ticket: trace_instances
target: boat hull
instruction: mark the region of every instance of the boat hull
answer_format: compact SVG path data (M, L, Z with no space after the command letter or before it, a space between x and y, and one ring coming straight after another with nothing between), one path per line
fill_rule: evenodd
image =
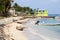
M60 26L60 24L39 24L37 25L44 26Z

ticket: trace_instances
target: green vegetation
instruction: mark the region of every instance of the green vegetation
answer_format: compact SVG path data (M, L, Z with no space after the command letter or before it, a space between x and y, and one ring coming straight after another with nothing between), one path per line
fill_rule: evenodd
M13 6L13 9L14 7L16 11L25 12L26 11L30 11L28 12L33 11L31 8L27 7L23 7L19 6L16 2Z
M11 2L12 4L13 0L0 0L0 16L2 16L6 17L11 16L8 12L10 8L13 8L18 12L22 12L27 14L29 17L29 15L32 16L30 15L37 16L35 15L36 11L35 13L36 9L33 10L32 8L28 7L24 7L20 6L16 3L11 7ZM45 10L44 15L48 16L47 15L47 12ZM39 11L38 16L40 16L42 12L40 13ZM40 8L37 8L37 12L39 9ZM27 11L29 12L26 12Z
M5 17L9 16L8 12L11 7L11 4L12 0L0 0L0 16L5 16Z
M11 7L11 4L13 0L0 0L0 18L2 16L7 17L11 15L8 13L8 12ZM33 10L31 8L27 7L23 7L19 6L16 2L13 6L13 9L14 7L16 11L24 12L27 11L31 12Z

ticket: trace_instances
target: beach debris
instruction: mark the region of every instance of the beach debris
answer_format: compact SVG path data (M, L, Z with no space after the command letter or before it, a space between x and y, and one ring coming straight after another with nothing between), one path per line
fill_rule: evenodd
M16 23L22 24L22 22L18 22Z
M14 40L12 37L11 40Z
M21 27L17 26L16 29L22 31L23 31L25 27Z

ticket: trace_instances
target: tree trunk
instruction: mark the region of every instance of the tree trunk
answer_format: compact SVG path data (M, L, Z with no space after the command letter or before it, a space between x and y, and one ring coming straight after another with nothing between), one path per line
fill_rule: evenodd
M3 11L4 16L7 17L9 16L9 13L8 12L11 7L11 3L9 2L8 1L5 5L5 11Z

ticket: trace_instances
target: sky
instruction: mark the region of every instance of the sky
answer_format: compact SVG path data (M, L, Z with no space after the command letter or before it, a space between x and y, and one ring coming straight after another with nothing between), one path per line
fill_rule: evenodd
M38 8L42 10L46 10L44 9L48 10L48 13L51 14L60 14L60 0L14 0L14 3L19 3L17 4L24 7L24 6L28 7L27 6L31 8L36 9Z

